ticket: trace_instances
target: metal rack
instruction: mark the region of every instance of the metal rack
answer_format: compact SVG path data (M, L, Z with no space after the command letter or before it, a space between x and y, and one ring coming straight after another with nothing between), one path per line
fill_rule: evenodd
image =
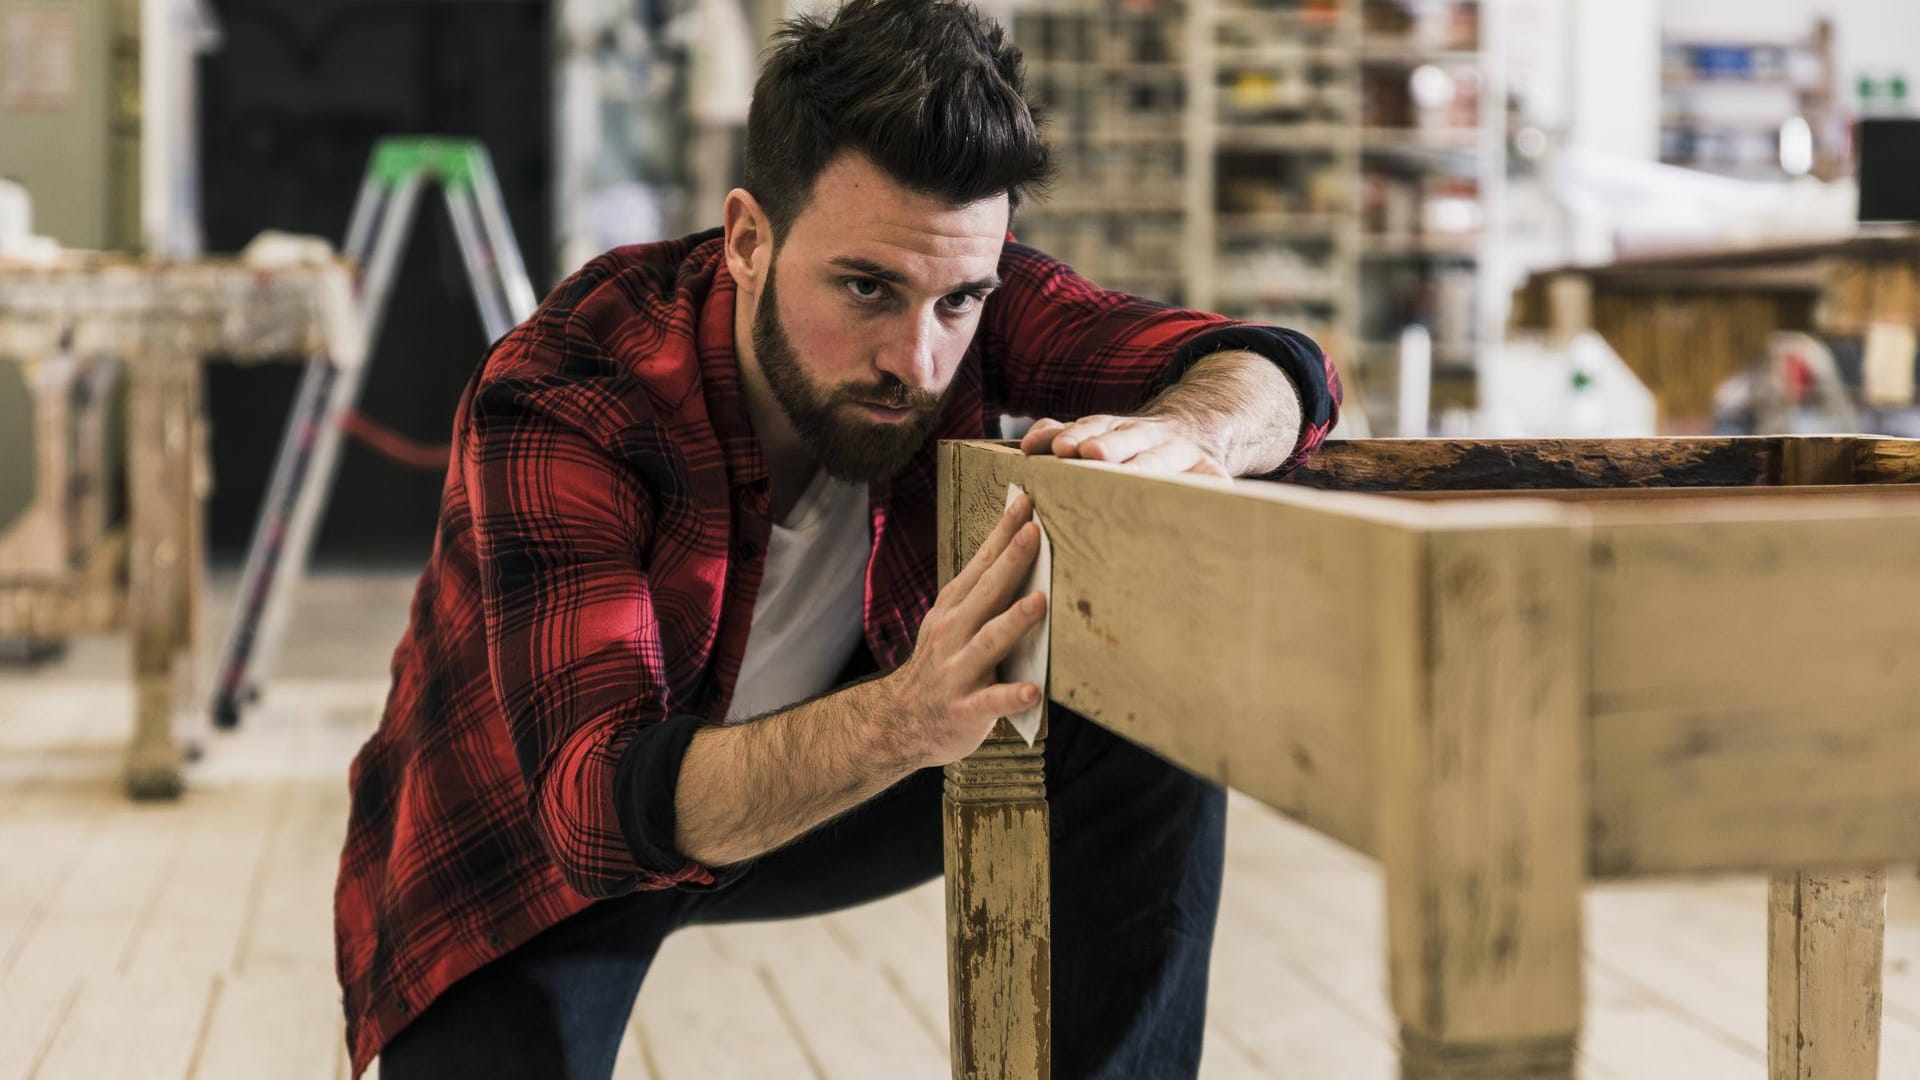
M1430 336L1441 404L1471 397L1471 371L1481 344L1497 340L1504 313L1502 279L1490 270L1505 169L1505 94L1493 64L1498 28L1478 0L1156 0L1143 4L1038 1L1013 15L1014 34L1029 58L1030 87L1051 118L1049 132L1063 172L1052 199L1023 212L1018 232L1104 285L1236 316L1296 326L1327 345L1350 381L1394 386L1401 331L1418 322ZM1450 89L1451 101L1421 109L1407 88L1417 71L1423 84Z

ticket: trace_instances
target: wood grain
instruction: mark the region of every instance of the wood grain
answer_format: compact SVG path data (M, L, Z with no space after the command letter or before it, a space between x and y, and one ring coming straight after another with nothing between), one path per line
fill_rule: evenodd
M1739 487L1772 482L1777 472L1778 439L1770 437L1726 437L1722 438L1489 440L1441 439L1378 439L1330 441L1306 463L1281 478L1283 483L1323 490L1368 492L1434 490L1506 490L1677 487Z
M1123 474L1111 466L1022 456L999 448L970 445L954 450L966 460L960 504L975 519L999 513L1008 480L1024 484L1045 516L1054 549L1051 697L1200 775L1239 788L1357 848L1372 849L1372 731L1375 639L1369 605L1378 588L1368 539L1406 509L1382 500L1302 492L1279 484L1234 484ZM1356 509L1353 517L1305 507L1332 504Z
M1920 440L1897 439L1862 436L1855 439L1855 475L1859 484L1920 484Z
M1768 924L1768 1036L1769 1080L1873 1080L1879 1073L1881 1018L1881 975L1885 933L1886 878L1878 869L1841 875L1781 874L1770 882Z
M190 542L182 509L191 500L191 422L195 365L135 362L131 370L128 400L130 446L136 448L129 477L132 518L129 601L137 703L134 735L128 751L126 786L135 799L174 799L183 791L180 755L172 734L173 712L177 703L176 658L185 644L182 633Z
M1576 527L1437 530L1384 543L1377 571L1392 582L1377 613L1381 632L1391 637L1378 678L1394 690L1379 719L1379 849L1385 869L1392 1001L1402 1028L1402 1077L1571 1078L1581 1014L1581 890L1586 863L1584 731L1587 575L1585 536Z
M1920 729L1912 720L1920 692L1920 667L1911 662L1920 627L1920 510L1906 501L1807 500L1789 505L1747 502L1734 506L1593 508L1593 873L1601 876L1718 870L1799 870L1883 865L1920 858L1920 778L1908 764L1920 758Z
M951 1071L956 1080L1044 1080L1051 1075L1051 956L1048 816L1044 779L1045 720L1032 747L1003 721L972 756L946 766L942 815L947 909ZM939 574L943 584L957 573L1004 512L1005 484L999 484L996 499L986 477L961 479L966 451L951 443L940 446L941 490L938 505ZM1005 447L975 452L1005 459Z

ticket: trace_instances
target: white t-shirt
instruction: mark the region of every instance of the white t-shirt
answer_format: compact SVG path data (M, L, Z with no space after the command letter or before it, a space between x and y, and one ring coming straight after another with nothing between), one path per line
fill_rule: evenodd
M772 525L764 572L728 720L742 720L786 707L831 689L862 635L865 574L870 552L868 486L836 480L819 470L784 522Z

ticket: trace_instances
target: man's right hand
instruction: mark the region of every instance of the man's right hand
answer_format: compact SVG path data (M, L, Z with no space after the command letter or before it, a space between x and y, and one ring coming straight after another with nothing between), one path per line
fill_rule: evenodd
M909 764L916 768L945 765L969 755L984 741L998 719L1037 703L1042 689L1031 682L997 683L996 667L1026 632L1038 624L1045 613L1046 596L1039 592L1017 596L1038 552L1039 527L1031 521L1031 499L1022 493L1009 507L997 526L963 570L943 587L919 629L915 650L907 662L883 679L889 706L875 720L893 727Z

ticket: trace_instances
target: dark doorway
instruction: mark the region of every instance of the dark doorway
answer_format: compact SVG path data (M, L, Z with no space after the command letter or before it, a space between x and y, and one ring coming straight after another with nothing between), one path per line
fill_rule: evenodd
M224 31L224 46L202 63L202 165L207 243L212 252L236 252L263 228L315 234L340 243L374 140L393 134L463 135L482 139L492 156L536 295L552 285L549 202L552 136L548 0L213 0ZM445 443L460 392L487 348L445 210L436 196L423 201L375 350L360 408L375 420L419 441ZM215 482L208 539L215 558L237 559L244 550L299 375L295 364L246 368L216 363L208 376ZM315 554L326 561L420 563L429 552L443 475L398 465L349 440L343 447L337 480Z

